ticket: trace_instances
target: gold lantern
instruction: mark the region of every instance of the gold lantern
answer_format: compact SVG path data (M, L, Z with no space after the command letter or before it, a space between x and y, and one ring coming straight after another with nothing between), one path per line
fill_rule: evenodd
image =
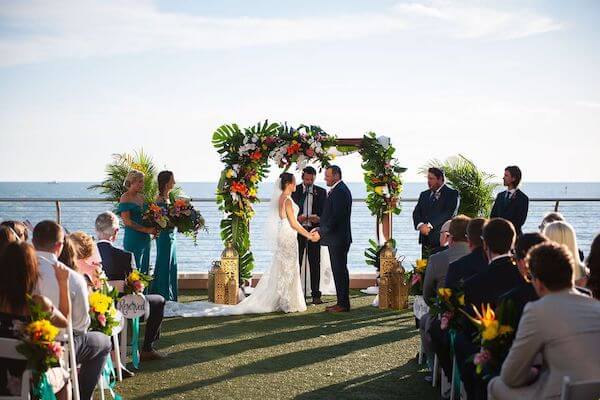
M229 278L227 274L221 269L220 269L215 272L214 277L214 303L219 304L228 304L227 291Z
M237 298L238 290L237 279L234 279L230 277L227 284L226 296L227 298L227 304L232 305L233 305L237 304L238 296Z
M379 309L385 309L389 308L389 299L390 283L389 279L388 274L384 274L386 275L381 275L379 289Z
M383 248L380 253L380 275L383 276L389 272L391 272L397 269L398 263L395 257L394 250L390 241L388 241Z
M229 241L224 251L222 252L220 261L215 261L208 277L208 293L209 301L219 304L227 304L232 305L237 304L238 294L239 257L239 256L233 245Z
M224 250L221 255L221 268L229 277L234 279L237 281L239 274L239 255L231 242L228 242Z

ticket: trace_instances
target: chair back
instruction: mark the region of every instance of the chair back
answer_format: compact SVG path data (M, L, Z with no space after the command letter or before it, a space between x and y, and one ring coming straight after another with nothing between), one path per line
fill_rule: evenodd
M571 382L570 377L564 376L561 394L561 400L598 400L600 397L600 379L596 380L592 380L575 382Z
M74 336L72 326L72 320L70 315L69 317L67 329L68 341L67 354L68 352L69 369L72 386L73 400L80 400L80 396L78 378L77 366L75 349L74 342Z
M17 347L21 342L20 340L8 338L0 338L0 358L26 361L26 357L17 351ZM17 399L30 399L30 387L31 371L26 369L21 378L21 394L18 396L0 396L0 400Z

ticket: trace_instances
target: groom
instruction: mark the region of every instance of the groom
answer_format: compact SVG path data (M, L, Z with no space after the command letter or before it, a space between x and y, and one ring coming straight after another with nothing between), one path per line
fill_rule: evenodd
M325 180L329 189L320 220L320 227L313 230L318 232L317 237L321 237L321 244L329 248L330 259L336 288L337 304L331 307L327 307L326 311L331 313L346 312L350 310L349 289L349 274L347 266L347 258L350 245L352 241L351 230L351 219L352 197L351 192L342 180L342 170L337 166L331 166L325 170Z

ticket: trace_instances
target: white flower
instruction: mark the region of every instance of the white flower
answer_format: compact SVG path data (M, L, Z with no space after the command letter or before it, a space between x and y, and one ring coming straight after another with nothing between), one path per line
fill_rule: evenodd
M256 143L258 141L258 137L257 135L253 135L252 140L253 143Z
M239 172L239 168L240 168L239 164L234 164L233 166L232 164L232 168L236 173L236 177L238 172Z
M297 169L299 170L303 169L306 165L308 160L303 154L299 154L297 158Z
M377 138L378 143L383 146L386 150L389 148L390 144L390 138L386 136L381 136Z
M239 195L237 194L239 193L236 193L232 192L231 195L234 202L238 202L240 199Z

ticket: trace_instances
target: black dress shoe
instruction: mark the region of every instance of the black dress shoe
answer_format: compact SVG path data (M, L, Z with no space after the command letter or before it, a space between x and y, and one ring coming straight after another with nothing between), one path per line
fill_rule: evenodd
M312 300L312 304L314 305L318 305L323 304L323 302L320 297L313 297Z
M122 375L123 379L125 379L130 378L135 376L135 374L124 367L122 367L121 370ZM116 370L115 371L115 375L118 376L118 374Z

